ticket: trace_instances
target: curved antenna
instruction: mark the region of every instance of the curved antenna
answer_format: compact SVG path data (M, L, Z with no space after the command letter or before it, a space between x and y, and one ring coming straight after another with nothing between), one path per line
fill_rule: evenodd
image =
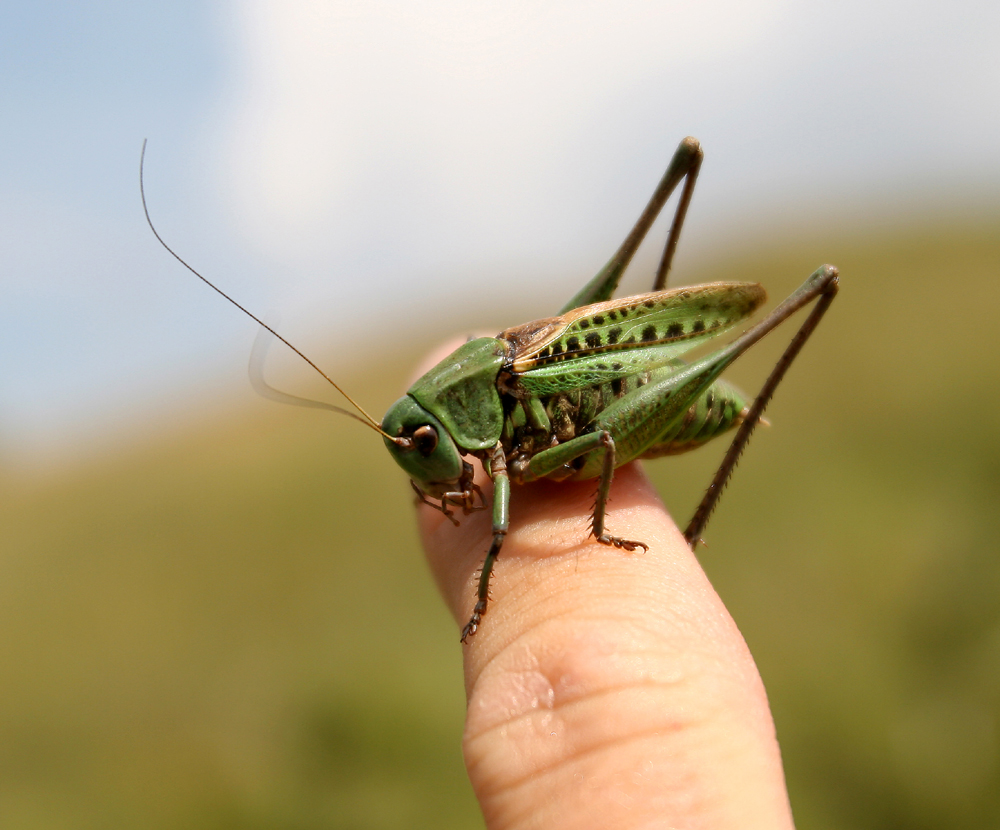
M370 427L389 440L396 442L398 440L384 432L379 424L336 383L312 361L286 339L199 273L176 253L162 238L153 224L149 212L144 191L144 159L147 142L144 138L140 160L140 193L146 221L157 240L172 256L194 275L269 332L293 351L328 382L360 412L364 420L344 410L330 407L335 410L350 415Z
M275 388L266 382L263 371L267 351L274 334L270 329L262 327L258 331L253 344L249 361L248 372L251 385L257 394L267 399L281 403L309 408L317 408L336 412L355 419L367 426L371 425L356 414L342 408L326 402L313 400L289 394Z

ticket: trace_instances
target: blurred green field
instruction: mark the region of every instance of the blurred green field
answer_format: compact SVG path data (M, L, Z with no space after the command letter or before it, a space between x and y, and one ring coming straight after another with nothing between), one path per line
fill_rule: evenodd
M254 404L219 412L98 460L36 475L0 472L0 826L14 828L442 828L483 825L464 774L459 747L464 705L457 629L442 607L414 542L408 485L377 439L328 413ZM769 690L797 821L805 829L1000 827L1000 306L1000 218L848 233L831 229L728 254L682 280L746 279L764 282L774 304L825 260L841 266L842 293L779 392L707 534L701 559L750 644ZM724 447L648 464L675 517L686 520ZM344 383L366 401L392 401L411 366L389 360ZM731 377L751 391L783 345L776 334L740 363ZM508 325L552 311L529 308Z

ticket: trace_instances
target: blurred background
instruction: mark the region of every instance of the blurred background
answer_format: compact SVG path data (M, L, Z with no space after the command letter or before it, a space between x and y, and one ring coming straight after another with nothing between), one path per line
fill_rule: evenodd
M482 826L459 755L464 701L456 627L442 607L414 542L408 485L375 438L350 420L258 399L245 377L255 326L160 250L142 219L138 185L139 146L147 137L146 191L159 232L193 265L252 310L281 317L280 330L379 416L399 394L423 351L446 336L501 328L551 314L601 266L631 227L681 137L697 135L707 154L674 269L674 284L723 279L761 280L776 303L824 261L841 267L842 293L778 393L709 531L701 559L749 642L770 693L797 823L807 828L992 828L1000 825L1000 382L997 273L1000 260L1000 6L992 2L704 1L697 3L354 3L5 3L0 28L0 297L0 826L22 828L450 828ZM725 447L648 464L674 516L685 522ZM267 376L279 388L329 400L328 390L293 358L273 348ZM775 334L734 367L735 382L753 391L783 346ZM625 291L647 291L666 222L630 269Z

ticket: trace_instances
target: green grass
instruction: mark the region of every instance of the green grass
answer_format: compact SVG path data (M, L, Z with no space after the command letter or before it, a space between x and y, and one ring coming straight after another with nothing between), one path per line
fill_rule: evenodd
M0 825L15 828L450 828L482 826L459 756L463 700L457 630L442 607L415 545L407 484L376 438L326 413L255 404L101 459L34 478L0 476ZM787 244L731 254L685 280L760 279L777 302L825 259L842 267L841 296L783 385L710 528L701 558L748 640L769 689L798 823L809 828L994 828L1000 823L1000 342L997 329L1000 221L975 226L923 227L863 237L814 233ZM722 447L648 465L676 517L687 519ZM736 381L751 391L783 343L776 333L736 367ZM382 386L345 381L366 400L391 401L406 366L369 367Z

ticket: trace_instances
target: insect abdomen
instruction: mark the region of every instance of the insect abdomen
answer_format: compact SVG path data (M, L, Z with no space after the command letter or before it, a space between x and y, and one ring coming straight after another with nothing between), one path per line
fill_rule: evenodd
M668 429L641 457L651 458L682 453L697 448L740 424L745 416L747 405L742 393L725 380L720 379L714 382L692 405L681 419Z

